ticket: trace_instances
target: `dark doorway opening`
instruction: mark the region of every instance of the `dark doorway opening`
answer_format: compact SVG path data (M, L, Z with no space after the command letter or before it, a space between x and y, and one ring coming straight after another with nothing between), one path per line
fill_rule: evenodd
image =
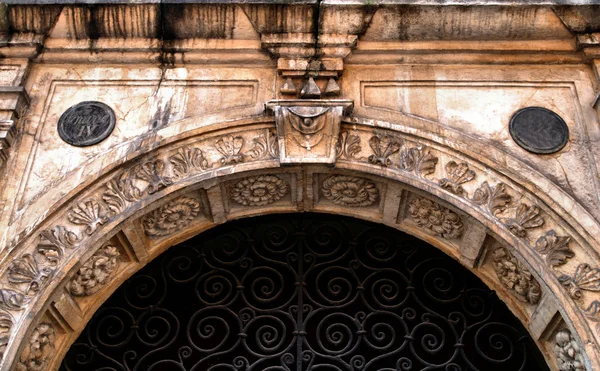
M279 370L485 370L518 371L549 370L541 354L525 329L493 292L463 266L425 242L388 227L345 217L315 214L269 215L228 223L173 247L133 276L116 291L95 314L63 360L61 370L82 371Z

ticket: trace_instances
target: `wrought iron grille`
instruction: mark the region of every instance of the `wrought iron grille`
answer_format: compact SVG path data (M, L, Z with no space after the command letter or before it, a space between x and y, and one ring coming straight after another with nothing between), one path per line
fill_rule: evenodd
M301 214L251 219L231 223L205 233L169 250L122 285L98 311L65 357L60 370L178 371L189 370L476 370L548 370L539 351L520 323L496 296L466 269L428 244L387 227L335 216Z

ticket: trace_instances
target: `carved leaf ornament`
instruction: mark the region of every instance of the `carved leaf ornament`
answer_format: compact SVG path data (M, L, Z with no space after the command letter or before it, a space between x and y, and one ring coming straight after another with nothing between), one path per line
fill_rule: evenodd
M342 157L349 159L357 159L357 154L359 154L362 149L361 144L360 146L361 141L360 137L351 133L347 131L344 131L340 133L337 143L336 141L336 151L338 159Z
M260 175L262 176L249 177L239 181L231 188L231 199L237 203L244 206L264 206L275 202L281 199L289 191L289 186L287 182L274 175Z
M521 238L525 238L527 235L527 230L541 226L545 222L540 215L540 210L538 206L531 206L521 203L518 206L515 212L515 217L507 219L505 223L511 232Z
M506 187L503 183L499 183L493 187L490 187L487 181L484 181L475 192L472 199L473 202L479 205L485 205L490 213L495 216L504 211L509 203L512 201L512 197L506 192Z
M372 164L384 166L390 166L393 162L388 158L399 151L402 145L402 141L399 139L392 136L386 135L375 135L369 140L369 144L374 154L373 154L368 157L368 162Z
M120 175L110 180L106 184L106 190L102 196L103 201L108 205L109 210L116 214L121 213L129 202L134 202L138 200L142 197L142 191L134 185L133 181L126 172L122 172Z
M573 276L565 275L560 275L559 280L568 291L573 298L580 299L582 296L581 290L588 291L593 291L597 292L600 291L600 268L592 268L588 263L582 263L577 268Z
M438 162L438 158L432 155L429 150L421 147L413 147L403 151L401 158L401 168L407 171L414 172L417 176L423 177L434 173Z
M79 225L86 225L87 227L85 231L89 236L101 225L105 224L109 219L105 212L104 208L95 200L87 200L87 201L78 203L75 207L73 207L67 215L69 220L73 223Z
M573 257L575 254L568 246L571 238L567 236L558 236L554 230L550 230L543 236L542 236L536 241L535 248L539 253L547 255L546 260L550 266L555 267L566 263L568 259Z
M136 177L148 183L147 190L148 194L153 194L172 184L172 180L165 177L163 173L165 168L164 160L154 159L143 163L134 167L133 172Z
M87 261L82 265L75 275L67 285L69 292L75 296L88 296L93 294L100 290L108 281L115 272L119 263L118 259L120 255L119 251L114 247L109 245L101 248Z
M156 237L169 235L187 226L200 212L200 202L194 198L186 196L181 196L156 209L145 215L142 219L142 225L147 236Z
M367 179L355 177L339 175L334 175L325 179L322 184L322 192L325 197L332 202L341 206L358 207L364 207L372 205L379 200L379 192L374 183Z
M175 154L169 158L169 160L173 167L174 174L177 178L181 178L187 175L194 170L204 170L208 168L209 164L202 151L198 148L191 148L187 147L181 149Z
M230 135L220 139L216 141L215 145L216 149L224 156L220 159L221 165L230 165L240 163L244 161L243 155L240 153L244 144L244 139L239 136L234 137Z
M16 259L11 262L8 269L8 280L10 283L21 284L28 284L25 294L37 293L41 287L52 275L52 270L48 268L39 269L38 264L31 254L25 254L20 258Z
M55 264L62 258L65 249L70 249L74 248L78 245L80 238L74 233L68 230L63 226L57 226L48 230L44 230L40 233L41 237L39 244L37 246L37 250L41 255L45 256L47 260L53 264Z
M462 184L470 181L474 179L476 175L474 171L469 169L469 165L463 162L459 164L453 161L451 161L446 164L445 168L449 178L440 179L439 183L441 187L456 195L463 195L464 191Z

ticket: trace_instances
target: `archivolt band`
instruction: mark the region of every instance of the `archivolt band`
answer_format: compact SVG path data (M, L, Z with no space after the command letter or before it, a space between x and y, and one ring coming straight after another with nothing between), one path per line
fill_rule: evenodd
M347 218L310 214L262 217L230 223L202 234L169 250L123 284L93 317L62 363L61 370L177 371L186 370L484 370L518 371L548 370L543 358L526 331L495 294L465 268L433 247L404 233L382 226Z

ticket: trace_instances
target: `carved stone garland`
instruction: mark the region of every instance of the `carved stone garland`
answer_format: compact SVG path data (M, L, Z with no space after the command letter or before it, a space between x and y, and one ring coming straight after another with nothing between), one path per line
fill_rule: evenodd
M581 349L578 343L569 330L564 329L557 332L555 339L556 341L555 352L558 368L561 371L584 371L585 367L581 353Z
M47 363L50 358L54 356L55 343L55 332L53 326L49 323L40 323L34 330L20 357L19 363L17 364L16 371L43 371L47 370Z

